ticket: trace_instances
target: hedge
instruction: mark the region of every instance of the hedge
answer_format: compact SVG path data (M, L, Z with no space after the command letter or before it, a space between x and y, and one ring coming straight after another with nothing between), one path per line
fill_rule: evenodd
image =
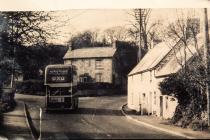
M114 84L106 83L78 83L77 87L79 91L80 90L86 90L86 89L90 90L99 89L112 89L116 87L112 85Z
M15 94L15 90L10 88L2 88L1 98L0 103L0 111L2 112L6 112L10 111L15 107L16 103L14 98Z
M27 94L40 95L44 95L45 89L44 82L40 80L25 80L27 81L17 82L16 83L16 89L18 93Z
M26 94L41 95L45 95L45 89L44 82L40 80L25 80L27 81L20 82L16 82L16 89L18 93ZM106 89L113 89L117 88L121 89L119 87L112 85L114 84L106 83L78 83L77 88L79 90L89 90Z

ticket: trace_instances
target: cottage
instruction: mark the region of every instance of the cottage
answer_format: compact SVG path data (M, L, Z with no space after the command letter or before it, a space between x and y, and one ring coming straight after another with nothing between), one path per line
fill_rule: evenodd
M170 75L178 72L181 68L180 63L184 64L183 58L184 54L184 47L178 42L171 47L166 43L162 42L157 45L146 54L143 58L137 65L128 75L128 96L127 100L129 108L137 111L141 111L141 114L154 115L165 118L171 118L174 114L177 104L178 104L177 99L171 96L164 95L160 92L159 87L159 83L165 78ZM186 60L188 63L192 56L196 55L196 49L193 44L192 44L187 47L190 49L186 49ZM201 43L201 38L199 38L199 44ZM198 45L200 47L203 45Z
M117 61L116 48L114 47L93 47L91 48L83 48L79 49L71 50L71 48L68 50L64 57L64 64L71 64L75 66L77 70L78 80L78 82L83 83L107 83L115 85L119 85L121 83L120 78L120 76L117 67L119 65Z

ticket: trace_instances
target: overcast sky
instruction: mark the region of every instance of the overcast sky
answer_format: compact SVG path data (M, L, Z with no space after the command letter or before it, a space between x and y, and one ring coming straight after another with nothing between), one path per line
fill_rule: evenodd
M101 8L110 9L121 9L142 8L193 8L197 7L198 8L202 8L206 7L210 8L210 1L208 0L0 0L0 10L14 10L12 11L21 10L27 11L36 10L42 10L46 11L46 10L50 11L54 10L75 9L103 9Z
M86 30L98 29L102 30L114 26L123 26L127 27L129 18L126 12L128 10L120 10L122 9L145 8L157 8L152 10L151 17L152 21L159 19L164 22L176 19L176 15L174 14L176 10L172 8L210 8L210 0L5 0L0 0L0 11L57 11L58 19L62 24L60 27L55 28L61 32L53 35L57 37L56 42L62 44L66 42L70 38L71 34L81 31ZM172 9L156 9L158 8L170 8ZM79 10L67 10L69 9L81 9ZM72 19L67 22L67 21L68 18ZM88 10L80 10L82 9L90 9ZM98 9L96 10L89 10L91 9ZM62 9L64 11L58 11ZM114 9L116 10L109 10Z
M77 33L82 32L86 30L90 30L94 31L97 30L102 32L104 30L111 27L116 26L120 26L127 27L129 23L130 17L127 13L130 10L108 10L103 9L99 10L69 10L59 11L54 14L60 23L61 24L66 24L56 29L61 31L59 34L59 39L53 40L59 43L63 43L68 40L69 37Z
M122 26L126 28L130 28L129 21L133 20L133 17L127 14L131 12L131 9L100 9L92 10L88 9L84 9L82 10L68 10L58 11L54 13L54 14L59 23L60 21L61 26L56 29L60 31L59 33L54 36L58 37L52 41L53 43L64 44L68 41L71 36L77 34L75 33L81 32L87 30L93 30L91 31L98 30L102 32L102 31L108 28L116 26ZM152 10L150 18L150 23L160 20L162 23L167 24L167 23L177 19L177 17L184 16L188 16L203 17L202 12L201 14L202 9L176 9L173 8L169 9L152 9Z

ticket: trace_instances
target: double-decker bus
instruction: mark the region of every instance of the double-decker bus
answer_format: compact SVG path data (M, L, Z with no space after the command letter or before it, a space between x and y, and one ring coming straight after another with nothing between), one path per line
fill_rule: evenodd
M45 71L45 84L46 88L45 105L45 109L46 111L53 110L70 110L77 109L78 107L78 97L76 93L77 89L77 76L75 68L73 65L70 65L59 64L55 65L50 65L46 66Z

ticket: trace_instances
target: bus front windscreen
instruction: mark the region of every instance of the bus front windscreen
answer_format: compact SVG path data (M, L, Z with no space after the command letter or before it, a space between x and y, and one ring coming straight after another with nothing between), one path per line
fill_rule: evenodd
M46 72L47 72L46 75L46 83L71 83L71 76L72 78L71 73L71 69L69 68L48 68Z

